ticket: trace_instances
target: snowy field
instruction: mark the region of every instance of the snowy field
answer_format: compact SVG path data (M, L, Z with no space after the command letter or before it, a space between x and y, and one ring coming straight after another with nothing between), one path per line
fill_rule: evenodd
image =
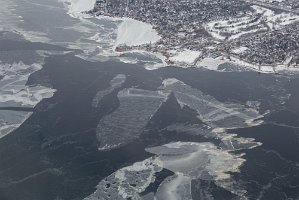
M205 24L205 28L209 33L213 37L218 40L223 40L227 39L230 40L239 38L246 34L250 34L260 32L267 31L268 29L273 30L281 29L282 27L299 21L299 16L291 13L276 13L272 10L255 5L250 7L252 7L254 11L248 15L243 17L235 18L224 20L213 21Z
M188 64L190 65L195 64L196 61L202 53L199 51L194 51L186 49L185 50L177 52L174 53L174 56L170 57L169 60L175 63L184 64Z
M252 6L252 8L257 12L255 13L262 14L264 19L270 29L273 30L281 29L282 27L299 21L299 16L291 13L276 13L272 10L258 6Z

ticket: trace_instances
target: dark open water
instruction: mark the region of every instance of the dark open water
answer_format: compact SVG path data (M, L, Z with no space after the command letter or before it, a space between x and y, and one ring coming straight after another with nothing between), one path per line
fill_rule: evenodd
M48 32L52 41L29 42L17 34L9 32L0 32L0 59L2 63L10 63L21 62L28 65L44 60L45 54L38 54L37 51L47 51L42 69L31 74L26 84L30 86L39 85L56 89L54 96L43 100L33 108L16 106L0 107L0 111L33 111L32 115L17 129L0 140L0 200L73 200L82 199L92 194L100 181L119 169L150 157L153 155L145 151L145 147L156 146L178 141L191 142L210 142L219 146L220 138L208 138L167 129L171 124L204 124L196 116L196 111L187 106L182 108L174 95L170 95L143 129L138 132L139 136L116 149L108 151L99 151L96 133L99 122L119 108L120 104L117 93L125 88L134 88L157 91L164 79L175 78L221 102L231 102L244 105L250 101L261 102L258 109L261 115L265 113L264 124L252 127L235 129L228 131L244 138L253 138L263 144L257 148L240 150L234 153L246 153L243 157L247 161L240 167L240 173L233 173L232 178L237 181L240 187L246 190L248 199L263 199L268 200L299 199L299 75L283 75L261 74L254 72L217 72L198 69L186 69L170 67L149 71L142 66L111 61L103 62L92 62L81 59L77 55L82 55L82 51L72 49L69 44L79 39L82 33L69 29L62 31L61 27L82 25L76 19L68 18L63 9L57 10L57 14L53 16L53 8L37 9L26 1L20 1L17 9L27 22L21 25L24 29ZM192 180L192 199L204 199L201 192L208 191L216 199L241 199L231 192L218 186L213 180ZM119 74L127 75L125 83L101 99L101 107L93 108L92 102L98 91L104 90L110 86L110 81ZM157 178L142 194L156 191L163 179L174 174L165 168L163 171L156 174ZM33 24L29 22L39 14L47 18L47 25L41 17ZM42 1L50 6L56 6L56 2ZM107 28L115 25L106 23ZM128 118L128 124L132 121Z

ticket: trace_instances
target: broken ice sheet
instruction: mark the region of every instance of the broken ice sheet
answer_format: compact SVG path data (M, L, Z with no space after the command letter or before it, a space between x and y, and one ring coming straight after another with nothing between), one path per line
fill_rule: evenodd
M186 200L191 199L191 180L196 179L212 180L219 184L219 186L224 188L240 196L244 195L245 191L239 188L234 187L234 182L231 178L230 173L239 171L239 168L245 160L239 155L234 155L228 151L219 149L214 144L210 143L176 142L146 149L146 151L157 155L143 161L134 163L133 165L123 168L115 172L101 181L98 185L95 192L83 200L105 200L103 199L124 200L129 198L136 200L143 199L142 192L144 192L149 185L155 181L155 174L165 168L176 174L165 179L158 188L155 196L151 195L145 195L145 199L155 199L159 200L170 199L182 199Z
M234 155L227 151L218 148L214 144L210 143L203 143L181 142L175 142L156 147L147 148L146 151L158 155L162 162L164 168L168 169L174 172L178 172L195 179L196 178L221 180L222 179L229 179L230 175L226 172L238 172L239 168L245 160L239 155Z
M261 145L261 143L256 141L255 140L254 138L250 138L238 137L238 135L237 134L227 133L225 129L221 128L218 128L212 129L209 127L201 125L195 124L173 124L171 125L166 127L165 130L168 131L175 131L175 132L187 134L192 135L196 135L201 136L208 139L214 139L222 141L219 145L222 149L229 150L251 149Z
M172 91L180 104L185 105L194 110L197 111L199 119L214 128L224 128L231 129L245 127L249 127L259 125L262 121L260 120L263 116L256 110L252 108L248 108L242 105L235 103L223 103L217 100L213 97L209 95L205 94L198 90L176 79L167 79L163 81L163 85L160 89L164 91Z
M136 200L141 198L139 194L144 191L150 184L155 181L155 173L161 171L162 167L160 161L155 158L150 158L140 162L134 163L133 165L123 168L115 172L103 180L98 184L97 189L93 194L85 198L84 200L125 200L129 198Z
M54 89L49 88L39 85L30 86L26 85L28 79L31 74L38 70L42 67L40 63L35 63L31 65L27 65L22 62L7 64L0 63L0 107L3 108L0 112L0 138L5 136L20 126L32 113L32 112L5 110L8 107L20 107L33 108L43 99L52 97L55 91Z
M97 137L99 141L99 150L107 150L115 148L121 145L126 144L134 139L138 138L141 132L142 132L142 128L146 126L148 122L158 109L161 105L166 99L168 94L156 91L152 91L137 89L129 88L131 89L125 89L119 92L117 96L120 102L120 106L112 113L104 117L99 123L97 130Z
M15 129L19 127L32 113L30 112L18 111L4 110L0 110L0 138L4 137Z
M7 64L0 64L0 76L4 77L0 81L0 107L13 106L20 106L33 107L39 103L43 98L49 98L53 96L55 90L53 89L38 85L32 86L27 86L26 83L30 75L36 71L42 68L41 64L37 63L30 65L26 65L20 61L19 63Z
M121 169L99 183L96 192L86 199L105 199L106 195L110 199L124 199L128 198L135 199L191 199L191 180L202 180L213 181L219 187L224 189L241 198L246 199L246 191L232 178L231 173L238 173L240 167L245 161L242 154L235 154L235 150L254 148L261 144L250 138L241 138L234 134L225 133L228 128L248 127L257 125L261 122L254 121L263 117L256 109L246 107L236 103L224 103L220 102L211 96L204 94L200 91L193 88L176 79L166 79L159 91L151 91L132 89L126 89L118 93L118 97L120 101L120 107L110 115L107 116L100 122L98 135L104 149L109 149L130 140L139 135L140 130L144 127L169 94L173 92L181 106L187 106L198 112L198 118L203 121L206 125L174 124L166 127L166 130L172 130L194 134L201 135L207 138L222 140L219 146L209 142L198 143L196 142L174 142L155 147L147 148L145 151L157 155L151 158L151 164L142 165L142 174L136 172L136 164L138 166L142 163L148 163L147 160L134 164L126 168L132 170L127 170ZM140 177L146 177L145 171L154 175L157 171L153 169L152 165L156 165L169 170L176 174L165 179L158 188L156 194L149 194L145 196L141 196L141 192L145 190L154 176L147 180L139 180ZM107 183L110 187L115 188L107 190ZM138 182L131 183L137 178Z
M122 74L119 74L113 78L110 82L110 87L107 88L107 89L99 91L93 99L92 102L92 106L95 107L99 107L99 104L103 97L109 94L114 90L121 87L122 85L126 80L126 76Z

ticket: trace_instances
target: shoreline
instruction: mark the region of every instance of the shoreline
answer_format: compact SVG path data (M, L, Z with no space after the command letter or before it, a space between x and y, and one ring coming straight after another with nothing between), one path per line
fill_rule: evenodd
M93 13L87 13L88 11L75 12L70 10L71 5L66 6L69 9L68 13L71 17L78 18L86 18L84 19L92 18L102 20L102 19L115 22L119 22L117 28L114 32L117 38L113 38L114 43L109 51L102 56L111 57L120 56L129 53L145 53L151 56L154 56L162 62L151 66L144 66L145 69L150 70L168 66L174 66L182 68L203 68L216 71L223 71L218 69L219 64L228 63L240 66L242 68L255 71L261 73L268 73L299 72L299 67L288 67L281 64L272 64L277 67L274 70L272 66L262 65L260 67L252 63L240 59L235 56L230 56L230 59L224 58L226 55L222 55L223 58L203 57L198 50L198 56L191 56L188 58L182 56L187 52L195 52L195 51L180 48L175 50L167 49L162 45L155 51L148 50L148 46L156 43L163 39L161 35L157 31L152 24L143 22L129 17L113 17L106 15L96 15ZM138 60L130 61L129 56L127 59L121 58L119 62L132 63L138 63ZM212 66L205 66L203 63L207 60L214 62ZM61 2L71 2L69 1L65 0Z

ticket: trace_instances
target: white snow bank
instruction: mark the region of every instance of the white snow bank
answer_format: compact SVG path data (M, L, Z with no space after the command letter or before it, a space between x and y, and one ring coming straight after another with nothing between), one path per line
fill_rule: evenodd
M169 58L169 60L176 63L193 64L196 60L201 54L201 52L199 51L194 51L186 49L180 52L177 52L174 56Z
M154 30L152 26L149 24L135 20L127 18L124 18L122 23L119 25L117 33L117 39L115 45L115 46L122 45L133 46L151 43L154 43L161 39L156 30Z

